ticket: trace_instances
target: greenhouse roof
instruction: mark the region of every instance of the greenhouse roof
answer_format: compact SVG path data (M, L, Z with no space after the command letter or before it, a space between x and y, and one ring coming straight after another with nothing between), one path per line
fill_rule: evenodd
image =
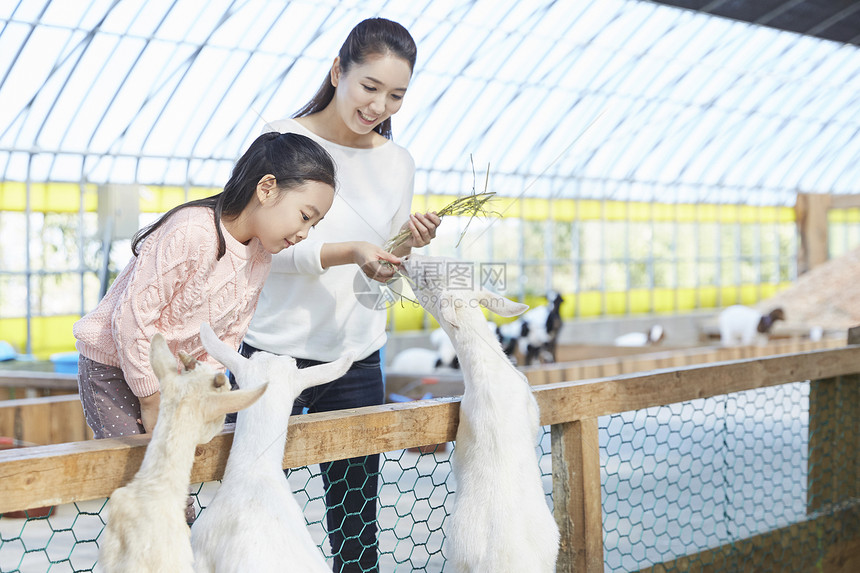
M418 61L403 109L394 119L394 138L412 152L419 169L415 192L463 193L471 190L474 167L481 175L489 166L491 190L508 195L773 204L793 204L796 192L860 193L860 59L857 37L827 35L860 13L849 8L820 15L803 33L778 29L779 19L758 20L719 12L738 2L651 2L632 0L551 1L485 0L348 1L186 0L19 0L0 3L0 171L3 180L139 183L151 185L220 186L226 181L231 165L267 121L291 115L315 93L348 31L363 18L378 15L397 20L410 29L419 47ZM784 15L801 5L826 5L828 2L767 1ZM712 14L668 5L711 6Z

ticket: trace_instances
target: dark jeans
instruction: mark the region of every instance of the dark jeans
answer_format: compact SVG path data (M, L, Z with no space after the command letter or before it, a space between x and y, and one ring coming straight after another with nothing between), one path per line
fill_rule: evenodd
M378 573L377 525L376 521L379 467L379 454L319 464L326 493L328 536L334 561L333 572L338 573ZM340 379L305 390L294 402L292 414L323 412L381 404L385 401L379 351L360 361L354 362L349 371ZM238 351L244 356L249 357L259 350L243 342ZM297 366L301 368L321 364L314 360L297 359Z

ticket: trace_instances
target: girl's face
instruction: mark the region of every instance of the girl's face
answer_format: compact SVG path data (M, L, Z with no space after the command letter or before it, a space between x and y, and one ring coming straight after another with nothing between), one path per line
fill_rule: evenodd
M310 229L318 223L330 209L334 196L334 189L326 183L310 181L295 187L281 191L272 185L259 184L257 192L260 205L253 213L254 234L269 253L275 254L307 238Z
M355 64L345 73L341 73L339 59L336 59L332 70L332 82L336 89L334 99L338 115L347 127L356 134L362 135L370 133L375 127L399 111L409 83L411 79L412 71L407 61L391 54L369 56L363 64Z

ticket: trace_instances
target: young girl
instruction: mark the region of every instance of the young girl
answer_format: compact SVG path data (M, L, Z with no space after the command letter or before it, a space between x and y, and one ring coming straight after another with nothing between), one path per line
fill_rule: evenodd
M319 226L313 239L276 257L240 352L248 356L257 350L295 357L300 367L331 361L350 351L357 359L344 377L300 394L292 413L317 412L374 405L385 402L379 352L386 340L386 309L357 296L366 283L365 275L383 281L391 277L409 248L426 246L434 236L441 219L434 213L411 213L415 164L408 151L391 140L391 117L399 111L411 79L417 53L413 38L401 24L380 18L371 18L357 24L347 37L316 95L295 117L271 123L267 128L309 136L326 148L337 162L340 187L337 198L325 222ZM379 457L375 455L321 464L326 493L328 534L336 573L378 571L376 509ZM382 246L403 228L412 232L408 242L390 254Z
M150 340L157 331L163 333L173 354L182 350L200 360L218 364L206 356L199 338L200 323L209 322L221 339L238 346L246 331L271 264L272 255L305 239L310 229L322 219L332 205L335 185L335 168L331 156L319 145L304 135L269 133L258 137L236 164L222 193L175 207L153 224L139 231L132 242L133 257L94 310L75 323L73 330L79 355L78 384L86 419L97 439L152 431L159 409L159 384L149 365Z

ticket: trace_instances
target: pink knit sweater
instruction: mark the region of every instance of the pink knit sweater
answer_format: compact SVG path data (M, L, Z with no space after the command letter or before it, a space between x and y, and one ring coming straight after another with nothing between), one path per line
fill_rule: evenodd
M226 242L226 254L218 261L213 211L206 207L187 207L175 213L141 245L139 252L118 276L97 307L73 325L77 350L84 356L101 363L121 368L131 390L138 396L148 396L160 389L149 363L150 340L157 331L164 335L172 352L184 351L200 360L221 366L204 352L199 336L200 323L207 321L226 343L237 348L245 334L257 304L258 297L271 266L271 256L255 237L246 246L237 241L221 226Z

